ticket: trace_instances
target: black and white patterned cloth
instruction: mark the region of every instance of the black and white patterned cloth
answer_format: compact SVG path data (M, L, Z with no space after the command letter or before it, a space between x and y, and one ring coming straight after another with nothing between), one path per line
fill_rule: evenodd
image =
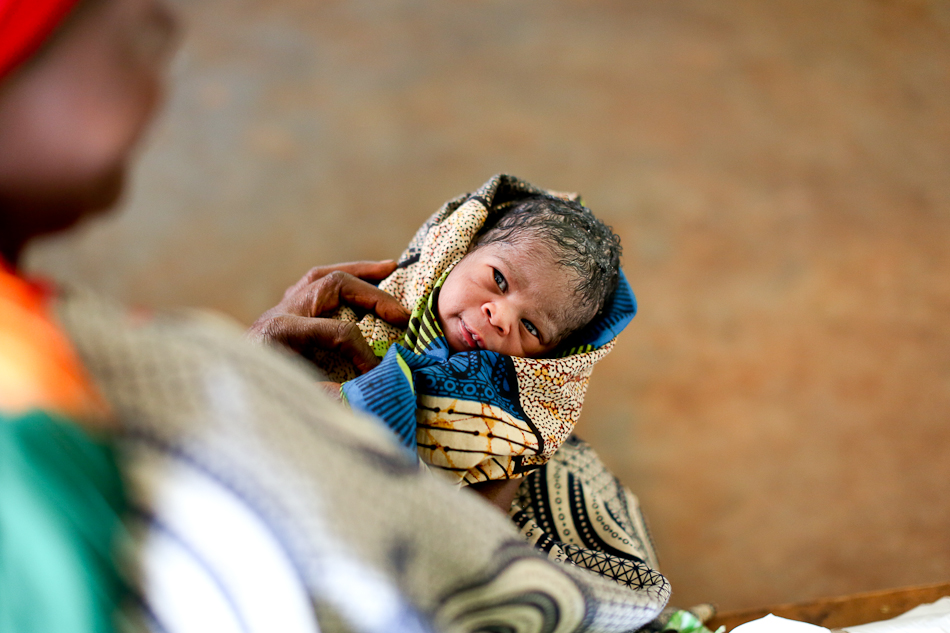
M59 302L58 315L92 377L124 424L122 463L135 513L129 523L134 537L127 570L137 594L124 622L127 627L166 632L353 632L364 633L509 631L513 633L636 630L657 616L669 598L669 584L655 569L652 550L630 495L590 467L588 451L565 452L524 482L515 517L522 531L475 496L460 491L420 469L384 428L329 401L315 384L315 375L290 357L245 343L240 333L210 318L170 314L132 321L123 309L84 295L67 293ZM561 494L578 508L565 523L550 500ZM550 541L530 543L532 525L544 527ZM634 538L618 541L610 535L621 530Z

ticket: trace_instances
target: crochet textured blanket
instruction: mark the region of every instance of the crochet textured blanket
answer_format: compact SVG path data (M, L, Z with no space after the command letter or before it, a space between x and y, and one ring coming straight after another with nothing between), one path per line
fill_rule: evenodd
M325 357L318 361L335 381L344 382L343 394L351 406L382 419L409 448L415 447L423 461L448 475L454 481L467 483L521 477L546 463L570 434L578 420L592 367L612 349L615 337L636 314L635 298L622 272L618 288L594 321L563 343L550 358L519 358L483 350L451 354L436 317L439 287L454 265L466 254L473 239L492 214L500 213L527 196L545 194L576 200L576 195L547 191L510 176L498 174L473 193L451 199L424 223L400 258L397 270L379 285L413 312L408 329L403 332L370 315L357 320L363 335L383 360L377 368L361 376L338 358ZM357 321L356 313L344 307L336 318Z

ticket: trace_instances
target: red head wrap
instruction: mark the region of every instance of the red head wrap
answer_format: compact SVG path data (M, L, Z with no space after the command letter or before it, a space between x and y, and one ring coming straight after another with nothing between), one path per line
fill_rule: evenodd
M78 0L0 0L0 82L12 70L36 51L62 20L78 2Z

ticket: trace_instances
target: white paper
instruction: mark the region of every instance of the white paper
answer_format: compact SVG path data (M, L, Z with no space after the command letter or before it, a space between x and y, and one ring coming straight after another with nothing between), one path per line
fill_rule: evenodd
M732 629L731 633L829 633L829 629L808 623L784 618L770 614L764 617L742 624Z

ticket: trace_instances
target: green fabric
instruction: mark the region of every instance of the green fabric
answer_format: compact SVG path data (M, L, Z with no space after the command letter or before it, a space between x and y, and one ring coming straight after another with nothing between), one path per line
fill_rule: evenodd
M118 535L122 533L121 515L126 501L112 447L96 441L72 424L39 411L14 418L0 413L0 632L85 633L115 631L113 619L123 588L113 561Z
M725 633L725 627L721 626L714 632L710 631L696 615L686 610L678 610L671 615L663 630L664 632L669 631L673 631L679 633Z

